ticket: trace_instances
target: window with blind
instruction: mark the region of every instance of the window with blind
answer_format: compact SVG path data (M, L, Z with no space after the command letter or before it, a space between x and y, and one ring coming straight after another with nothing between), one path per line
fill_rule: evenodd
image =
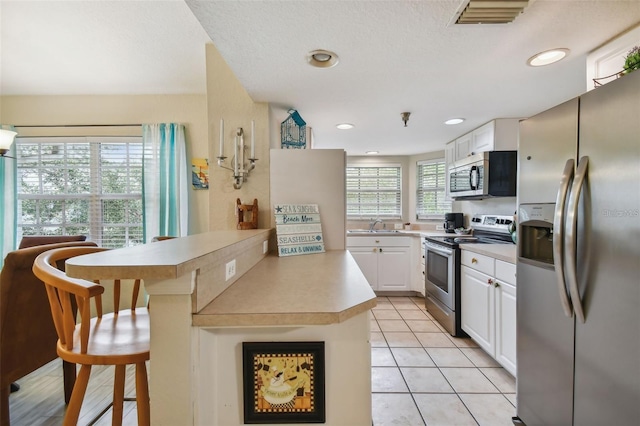
M346 170L347 216L351 219L396 218L401 218L401 166L348 166Z
M17 214L18 240L24 235L87 235L89 239L104 247L114 248L143 244L142 171L143 150L141 137L67 137L25 138L16 139L17 161L17 187L18 209Z
M451 202L446 200L445 184L446 178L446 166L444 160L435 160L431 161L422 161L417 163L417 198L416 213L417 219L441 219L445 213L450 212L452 208Z

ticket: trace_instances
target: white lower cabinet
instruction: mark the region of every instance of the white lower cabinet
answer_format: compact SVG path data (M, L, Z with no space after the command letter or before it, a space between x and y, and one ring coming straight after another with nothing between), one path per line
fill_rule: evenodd
M515 376L516 372L516 292L515 265L483 255L463 250L461 260L461 315L462 329L482 347L486 352L492 356L508 371Z
M347 247L370 284L375 291L409 291L411 286L411 242L410 237L400 236L383 237L373 236L347 237Z

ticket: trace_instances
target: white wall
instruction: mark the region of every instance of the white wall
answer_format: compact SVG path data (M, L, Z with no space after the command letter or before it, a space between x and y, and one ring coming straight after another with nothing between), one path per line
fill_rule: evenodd
M318 204L322 225L323 237L326 250L344 250L346 245L346 231L345 227L346 217L345 150L331 149L306 150L294 149L271 149L271 197L274 204Z
M453 212L464 212L465 223L465 227L469 227L470 223L470 218L475 214L486 214L509 215L514 215L517 208L516 201L516 197L499 197L497 198L488 198L483 200L455 201L453 203Z

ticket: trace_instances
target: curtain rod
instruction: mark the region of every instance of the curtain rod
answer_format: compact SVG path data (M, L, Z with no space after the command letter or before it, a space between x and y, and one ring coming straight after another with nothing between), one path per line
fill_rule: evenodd
M72 125L15 125L14 128L40 128L75 127L139 127L143 124L84 124L86 125L78 124Z

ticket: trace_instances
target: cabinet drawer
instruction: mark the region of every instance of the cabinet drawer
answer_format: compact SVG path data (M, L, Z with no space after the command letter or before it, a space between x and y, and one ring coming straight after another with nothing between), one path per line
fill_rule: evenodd
M495 259L491 257L466 250L461 250L461 264L464 265L491 276L494 276L495 266Z
M497 280L506 282L515 285L516 283L516 265L511 263L506 262L499 260L495 260L495 276Z
M380 246L391 247L410 247L411 243L410 237L404 236L388 236L384 237L376 236L356 236L352 237L347 237L347 248L352 247L376 247Z

